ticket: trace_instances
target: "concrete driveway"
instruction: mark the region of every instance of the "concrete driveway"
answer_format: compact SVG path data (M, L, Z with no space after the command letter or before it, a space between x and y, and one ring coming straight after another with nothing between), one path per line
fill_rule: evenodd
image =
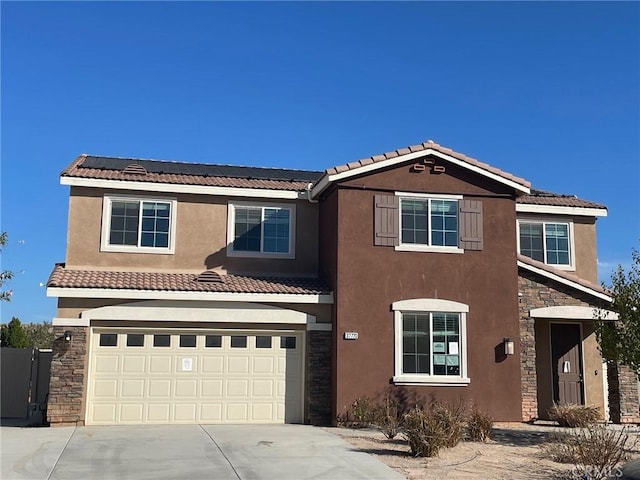
M367 454L358 451L336 436L320 428L298 425L257 426L235 425L177 425L173 426L123 426L36 428L0 427L1 462L0 478L7 480L29 479L36 480L105 480L109 479L154 480L173 480L318 479L400 479L404 477Z

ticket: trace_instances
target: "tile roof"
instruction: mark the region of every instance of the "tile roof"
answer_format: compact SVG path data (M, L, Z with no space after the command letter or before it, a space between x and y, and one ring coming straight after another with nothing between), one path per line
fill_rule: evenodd
M110 180L207 186L302 191L321 176L323 172L271 168L243 167L224 165L202 164L109 157L101 157L82 154L61 172L61 177L69 177Z
M411 153L423 151L429 149L448 155L471 165L504 178L528 188L530 187L530 182L522 178L516 176L470 157L438 144L430 140L423 143L376 155L346 164L330 168L325 171L325 175L333 175L397 157Z
M517 198L515 202L522 204L546 205L555 206L579 207L586 208L607 209L605 205L581 199L574 195L561 194L535 189L531 189L531 193L528 195L524 195Z
M581 278L576 275L570 273L553 267L544 263L518 253L517 260L528 265L547 272L597 292L606 295L610 295L610 292L606 291L603 287L587 280Z
M120 271L80 270L66 268L64 264L56 264L47 283L47 287L101 289L114 289L183 292L249 293L281 294L320 295L330 294L331 290L318 278L260 277L256 276L220 275L220 281L196 280L203 274Z

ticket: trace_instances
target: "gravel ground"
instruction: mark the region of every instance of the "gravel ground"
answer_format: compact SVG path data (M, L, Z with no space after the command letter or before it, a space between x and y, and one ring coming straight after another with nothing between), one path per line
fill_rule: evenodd
M559 478L566 475L573 466L556 463L545 458L541 451L541 445L547 442L548 437L559 429L549 426L542 426L517 423L497 423L494 427L492 440L486 443L464 442L453 448L445 448L441 450L439 456L434 458L412 457L406 443L400 435L393 440L388 440L377 430L367 429L330 428L329 431L339 436L360 450L370 454L411 480L470 479L505 479L514 480ZM638 437L638 428L630 430L631 435ZM634 452L636 458L639 452Z

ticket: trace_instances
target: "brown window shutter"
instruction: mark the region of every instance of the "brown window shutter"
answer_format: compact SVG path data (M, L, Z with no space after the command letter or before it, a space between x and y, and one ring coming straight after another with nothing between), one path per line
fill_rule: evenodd
M459 247L466 250L483 250L483 224L482 201L478 200L459 200Z
M393 195L374 195L374 245L383 246L394 246L399 244L399 198Z

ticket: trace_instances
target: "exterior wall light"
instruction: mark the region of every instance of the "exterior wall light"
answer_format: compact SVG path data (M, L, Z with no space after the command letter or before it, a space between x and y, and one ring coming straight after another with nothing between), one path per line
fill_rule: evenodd
M69 331L65 331L64 334L64 341L66 342L70 342L73 336L73 332Z
M514 343L509 337L505 337L503 340L504 348L504 354L507 355L513 355L515 350Z

